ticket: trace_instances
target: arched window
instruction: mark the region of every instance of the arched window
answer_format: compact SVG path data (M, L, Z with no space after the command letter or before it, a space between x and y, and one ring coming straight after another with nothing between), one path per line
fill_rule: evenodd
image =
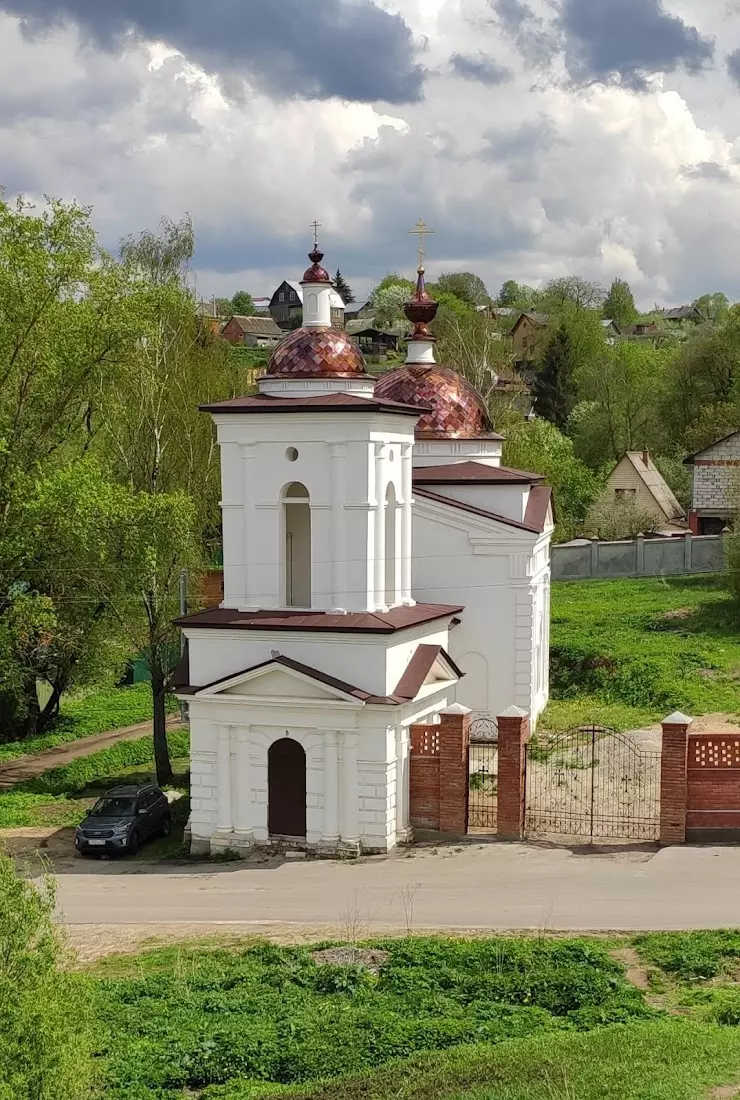
M396 587L397 567L397 539L396 516L397 511L395 490L393 484L389 484L387 489L386 500L385 533L386 537L385 554L385 602L387 606L395 606L398 602L398 596Z
M283 502L285 545L285 606L308 608L312 606L311 547L311 513L309 492L304 485L296 482L289 485L283 493Z

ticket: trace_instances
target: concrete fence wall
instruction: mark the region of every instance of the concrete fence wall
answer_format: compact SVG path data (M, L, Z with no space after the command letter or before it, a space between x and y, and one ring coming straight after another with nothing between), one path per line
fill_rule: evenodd
M641 536L633 540L616 542L585 541L576 545L554 546L552 552L552 575L554 580L610 579L722 572L725 566L723 536L695 536L688 532L682 537L649 539Z

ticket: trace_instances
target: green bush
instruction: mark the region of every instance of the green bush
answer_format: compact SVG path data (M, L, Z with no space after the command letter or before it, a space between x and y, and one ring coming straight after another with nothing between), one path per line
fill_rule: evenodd
M389 954L377 977L358 966L317 965L308 949L259 944L237 952L164 949L130 960L112 960L99 966L98 1015L105 1032L101 1045L108 1051L106 1096L112 1100L174 1100L185 1091L241 1080L287 1085L370 1070L394 1058L475 1043L496 1043L545 1031L579 1030L654 1015L603 946L586 942L501 939L470 941L411 938L373 943Z
M112 689L76 698L63 698L61 715L46 733L24 741L0 744L0 763L77 740L84 737L144 722L152 718L152 705L151 688L149 684L141 684L131 687ZM170 710L176 709L176 700L170 702Z
M697 981L711 979L720 974L727 963L740 957L740 932L720 930L684 933L674 932L644 934L636 938L635 945L642 957L682 981Z
M91 1006L86 993L86 983L71 974L61 933L54 921L54 889L50 879L39 886L20 877L9 858L0 853L0 1100L81 1100L89 1096L93 1075Z

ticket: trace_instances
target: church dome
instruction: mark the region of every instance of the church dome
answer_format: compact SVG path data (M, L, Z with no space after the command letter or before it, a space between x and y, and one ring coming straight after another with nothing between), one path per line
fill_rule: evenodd
M360 348L341 330L326 326L322 327L303 327L291 333L277 345L271 357L267 370L267 375L273 377L305 378L310 377L333 377L342 378L366 375L366 364Z
M375 388L375 397L427 408L418 422L416 433L417 439L466 439L491 434L492 425L483 400L469 382L451 369L435 365L410 364L382 375Z

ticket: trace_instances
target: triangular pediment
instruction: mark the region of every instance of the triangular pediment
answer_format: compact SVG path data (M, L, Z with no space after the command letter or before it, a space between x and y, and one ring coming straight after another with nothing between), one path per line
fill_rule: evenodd
M349 685L344 686L337 682L326 682L321 672L304 669L299 670L288 666L277 659L257 667L240 673L198 690L194 697L202 699L226 698L301 699L329 703L340 701L361 704L362 700Z

